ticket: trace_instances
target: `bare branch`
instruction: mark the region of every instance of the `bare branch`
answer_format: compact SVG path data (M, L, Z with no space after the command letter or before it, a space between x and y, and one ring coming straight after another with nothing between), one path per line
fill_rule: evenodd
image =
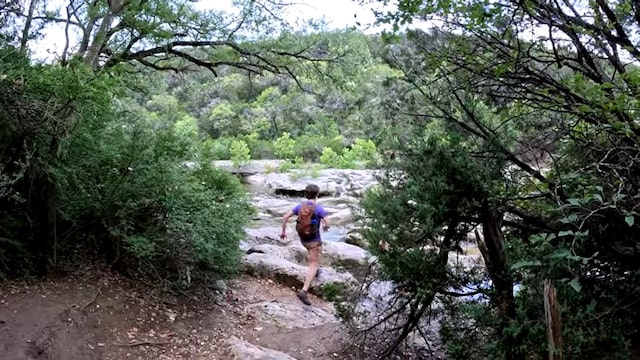
M145 59L138 59L137 61L146 66L156 70L163 71L172 71L176 73L180 72L180 69L176 68L176 67L160 65L156 63L151 62Z

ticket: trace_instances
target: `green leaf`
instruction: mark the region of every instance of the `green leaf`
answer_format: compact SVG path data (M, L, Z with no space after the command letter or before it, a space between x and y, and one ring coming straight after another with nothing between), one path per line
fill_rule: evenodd
M538 260L520 260L512 265L510 269L515 270L528 267L541 266L542 262Z
M635 222L635 219L633 215L631 214L630 214L625 217L625 221L629 227L633 226Z
M571 252L568 249L564 248L560 248L552 253L550 256L550 258L568 258L572 256Z
M575 222L578 218L578 215L576 214L570 214L570 215L559 220L561 221L561 222L566 224L567 223L571 223Z
M571 205L578 206L581 204L581 200L579 199L573 198L571 198L567 200Z
M558 237L562 237L574 235L574 231L570 230L565 230L567 231L561 231L558 233Z
M580 292L581 290L581 285L579 282L579 281L578 277L574 277L569 283L569 284L576 292Z

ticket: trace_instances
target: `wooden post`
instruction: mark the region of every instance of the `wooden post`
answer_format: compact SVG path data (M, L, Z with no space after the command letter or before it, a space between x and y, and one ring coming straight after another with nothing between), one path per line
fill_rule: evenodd
M545 315L548 335L549 351L549 360L563 360L562 351L562 345L563 341L562 336L562 331L560 311L558 301L557 302L556 290L550 279L546 279L544 283L544 301Z

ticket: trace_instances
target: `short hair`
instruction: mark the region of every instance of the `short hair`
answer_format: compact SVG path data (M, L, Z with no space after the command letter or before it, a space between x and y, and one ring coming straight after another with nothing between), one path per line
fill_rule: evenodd
M320 189L317 185L313 184L310 184L305 188L304 193L305 198L309 199L313 199L317 198L320 191Z

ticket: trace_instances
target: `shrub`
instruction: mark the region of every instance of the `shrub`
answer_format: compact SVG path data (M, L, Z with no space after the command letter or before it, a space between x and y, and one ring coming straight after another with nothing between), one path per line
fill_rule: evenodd
M291 162L287 161L283 161L278 168L278 171L281 172L287 172L295 168L295 164Z
M248 139L248 136L241 137L247 144L249 148L250 152L252 158L257 159L270 159L275 158L274 153L274 149L273 142L268 140L256 139Z
M339 159L339 155L332 149L328 147L325 147L322 152L322 154L320 158L320 163L324 165L334 167L338 163Z
M238 167L247 163L251 160L251 155L250 150L245 141L241 140L232 140L230 147L230 159L235 167Z
M202 163L192 174L181 169L185 182L175 188L166 198L166 208L169 215L167 228L173 240L167 254L179 268L191 268L214 271L218 275L228 276L235 273L241 253L238 244L243 235L249 212L249 206L246 200L240 183L235 177ZM184 258L174 259L179 254L184 254ZM186 241L183 245L178 239Z
M278 158L286 160L295 160L297 153L296 155L295 149L296 141L291 138L289 132L284 132L274 143L274 153Z
M113 81L110 77L97 75L80 66L72 69L55 66L31 66L23 53L10 47L0 47L0 125L0 278L14 275L43 274L51 264L56 265L56 230L63 231L63 225L56 222L56 196L52 170L59 159L60 145L78 123L95 118L95 114L101 114L109 107L113 90L109 87Z
M346 285L339 283L331 282L326 284L322 286L321 292L324 299L328 301L333 302L341 300L344 296L346 291Z
M243 229L249 214L249 207L239 180L231 175L210 167L210 158L198 153L199 161L192 169L180 164L187 160L191 160L193 145L184 141L185 137L173 128L154 131L149 119L141 118L137 112L122 111L101 127L88 123L78 128L76 132L64 145L64 161L56 170L60 209L64 217L78 229L94 223L92 236L102 245L97 250L123 270L153 277L160 281L175 280L188 283L213 272L218 276L227 276L235 272L239 257L238 243L244 234Z
M353 161L362 163L366 167L372 166L376 163L377 155L377 151L375 143L371 140L367 139L356 139L352 149L348 152L350 156L350 160L353 159Z
M216 139L208 138L203 142L202 147L203 155L204 155L214 160L230 160L230 146L232 139L230 138L220 138Z
M301 135L296 138L295 149L296 155L302 157L308 161L319 161L324 148L330 148L336 152L342 151L344 144L343 145L344 138L341 136L330 137L326 136L321 136Z
M320 157L320 162L325 165L337 168L349 169L358 168L367 168L377 165L378 161L378 157L375 143L370 140L356 139L354 144L351 149L345 148L340 155L331 148L327 147L324 148Z

